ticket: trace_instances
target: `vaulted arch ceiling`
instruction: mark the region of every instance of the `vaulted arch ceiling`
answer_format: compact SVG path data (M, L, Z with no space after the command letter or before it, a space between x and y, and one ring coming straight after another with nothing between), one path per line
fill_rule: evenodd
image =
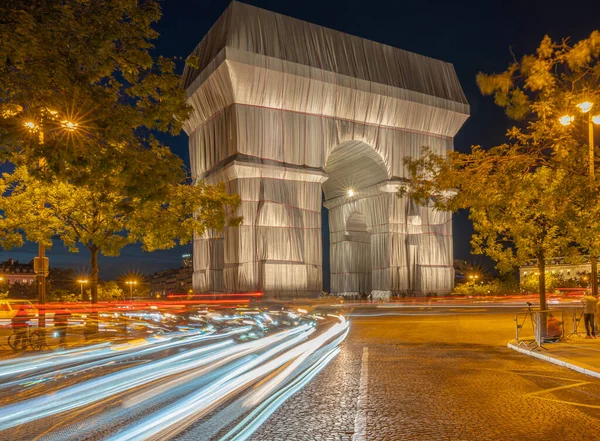
M388 176L387 170L384 162L380 155L371 147L366 143L359 141L348 141L337 146L329 155L325 168L328 178L323 185L323 190L327 200L337 197L344 196L351 189L355 191L359 189L369 187L387 180Z

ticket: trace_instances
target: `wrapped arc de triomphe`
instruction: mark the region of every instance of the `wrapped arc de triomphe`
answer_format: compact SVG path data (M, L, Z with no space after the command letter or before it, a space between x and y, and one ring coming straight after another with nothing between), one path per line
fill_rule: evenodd
M329 209L330 234L331 292L343 294L365 292L376 295L446 293L453 288L452 216L397 196L397 190L406 180L405 157L418 157L424 145L442 154L453 149L453 138L468 117L469 107L451 64L349 35L233 1L194 51L199 68L185 67L184 78L188 99L194 110L185 128L190 140L190 158L194 178L211 183L225 182L228 191L240 194L243 226L227 228L222 234L208 233L194 240L194 292L260 292L277 297L316 295L322 288L322 253L321 208L323 204Z

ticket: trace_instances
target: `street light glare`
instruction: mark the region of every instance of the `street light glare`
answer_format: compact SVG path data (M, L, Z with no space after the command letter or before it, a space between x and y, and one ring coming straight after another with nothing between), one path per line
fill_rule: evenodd
M595 124L600 125L600 115L594 115L596 116L592 116L592 122Z
M72 121L65 120L61 122L61 124L63 128L64 129L71 132L76 130L78 127L78 123L76 123Z
M566 115L563 116L559 118L559 120L562 125L566 126L570 125L573 120L574 120L574 116Z
M24 125L25 127L32 131L37 129L37 125L33 122L32 121L28 121L24 123Z
M355 195L355 191L353 189L349 189L348 188L347 193L349 197L353 197Z
M590 111L593 105L594 104L588 101L586 101L576 105L578 106L582 113L586 113Z

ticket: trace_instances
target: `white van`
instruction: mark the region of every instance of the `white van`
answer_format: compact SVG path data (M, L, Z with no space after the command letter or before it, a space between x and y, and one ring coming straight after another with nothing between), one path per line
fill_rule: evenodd
M0 299L0 319L12 319L17 313L21 306L26 306L29 317L37 317L38 313L37 309L33 305L30 301L26 300L14 299Z

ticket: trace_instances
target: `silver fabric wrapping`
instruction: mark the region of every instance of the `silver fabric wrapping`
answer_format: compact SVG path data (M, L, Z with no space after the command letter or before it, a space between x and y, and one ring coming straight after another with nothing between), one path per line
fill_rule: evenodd
M243 226L227 229L220 237L210 232L194 240L194 290L204 292L238 292L261 291L274 296L300 296L317 294L322 288L321 204L323 192L330 212L331 250L331 289L337 293L374 292L381 296L404 293L447 293L453 284L451 216L397 197L395 192L407 177L403 158L419 156L424 145L442 154L453 149L453 138L468 116L469 108L451 64L334 31L234 1L192 53L198 57L199 69L187 67L183 78L193 113L184 127L190 138L190 157L194 177L211 183L226 182L229 190L241 195Z

